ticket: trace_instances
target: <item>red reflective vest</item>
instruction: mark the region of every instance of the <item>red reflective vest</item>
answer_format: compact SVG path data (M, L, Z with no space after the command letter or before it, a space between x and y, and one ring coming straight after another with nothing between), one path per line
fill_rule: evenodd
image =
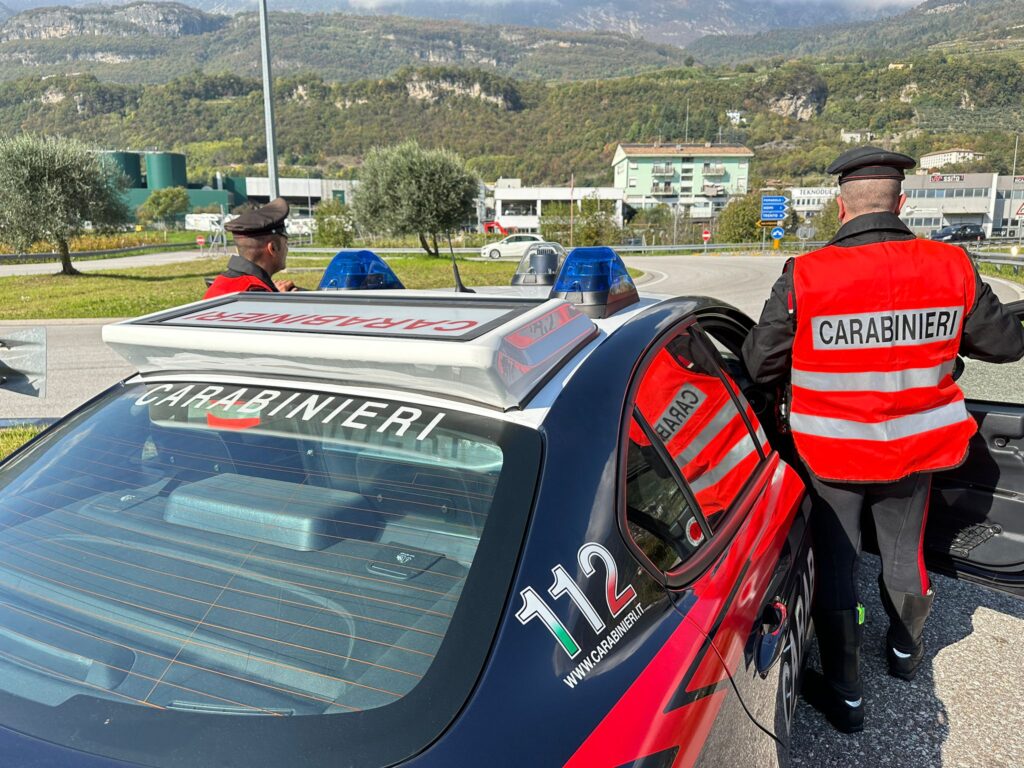
M793 348L790 426L799 454L817 478L843 482L891 482L916 472L946 469L962 463L976 425L964 406L964 395L951 377L966 314L972 309L975 296L975 275L965 252L956 246L919 240L880 243L846 248L830 246L795 259L793 276L796 299L796 330Z
M237 292L260 291L269 292L271 291L262 280L255 276L245 275L230 277L222 274L217 277L204 294L205 299Z
M658 352L644 376L636 403L645 420L662 440L694 494L704 514L709 517L726 510L738 495L760 461L758 448L728 391L719 378L684 368L666 349ZM649 445L648 441L634 421L630 431L631 439L639 445ZM746 412L752 424L758 423L751 409ZM758 426L759 439L766 441ZM735 385L730 380L730 386L737 392Z

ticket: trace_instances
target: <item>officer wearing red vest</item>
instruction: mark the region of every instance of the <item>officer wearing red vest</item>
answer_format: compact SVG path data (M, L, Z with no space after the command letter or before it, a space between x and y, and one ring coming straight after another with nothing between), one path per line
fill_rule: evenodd
M788 422L795 446L808 471L816 561L825 564L819 577L814 614L823 674L808 671L803 693L842 732L861 731L864 718L859 660L864 613L856 591L855 571L860 550L862 510L871 511L882 561L881 598L890 622L885 645L889 673L911 681L925 653L921 634L934 597L924 566L922 546L932 473L960 465L977 427L952 376L957 353L992 362L1012 362L1024 356L1024 331L1020 322L1007 312L960 247L917 239L897 216L906 199L900 190L905 171L916 164L909 156L864 146L844 153L827 170L839 176L841 229L824 248L789 261L772 290L759 322L745 341L742 354L752 377L761 384L789 378Z
M204 299L237 292L256 291L276 292L297 290L291 280L273 281L272 276L285 268L288 250L288 240L285 228L285 221L289 212L289 204L282 198L278 198L264 206L245 213L225 225L226 230L232 232L238 253L230 258L227 270L216 278L205 293Z

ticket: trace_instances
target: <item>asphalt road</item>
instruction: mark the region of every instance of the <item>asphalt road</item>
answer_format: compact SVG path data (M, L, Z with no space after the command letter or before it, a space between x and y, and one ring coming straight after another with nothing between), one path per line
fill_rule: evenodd
M925 636L928 652L917 681L908 684L886 676L880 650L886 622L876 594L877 558L867 557L861 572L861 593L868 610L863 660L867 717L865 733L854 736L839 735L815 712L801 702L794 725L793 762L802 768L1024 768L1024 707L1020 702L1020 687L1024 679L1024 602L949 579L935 576L936 602ZM132 371L101 343L99 335L103 321L46 322L50 355L49 392L44 400L0 394L0 418L58 416ZM671 294L704 294L718 296L756 317L784 260L778 257L634 257L629 263L648 272L642 290ZM996 399L1024 400L1024 367L970 365L962 381L969 391ZM1024 291L1009 282L991 281L1003 302L1024 299ZM809 663L818 664L815 651Z

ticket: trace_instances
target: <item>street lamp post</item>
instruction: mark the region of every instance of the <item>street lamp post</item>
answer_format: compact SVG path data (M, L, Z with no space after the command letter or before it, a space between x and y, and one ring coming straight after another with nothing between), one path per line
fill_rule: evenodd
M271 62L269 44L267 9L266 0L259 0L259 8L262 61L262 72L265 116L267 158L270 193L270 200L279 197L278 169L275 142L272 90Z

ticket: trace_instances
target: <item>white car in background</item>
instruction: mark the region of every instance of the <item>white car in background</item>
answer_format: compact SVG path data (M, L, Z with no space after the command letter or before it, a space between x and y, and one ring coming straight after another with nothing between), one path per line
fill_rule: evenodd
M505 257L513 257L518 258L522 257L530 246L535 243L544 242L544 238L537 234L512 234L499 241L485 245L481 250L481 256L485 258L497 259Z

